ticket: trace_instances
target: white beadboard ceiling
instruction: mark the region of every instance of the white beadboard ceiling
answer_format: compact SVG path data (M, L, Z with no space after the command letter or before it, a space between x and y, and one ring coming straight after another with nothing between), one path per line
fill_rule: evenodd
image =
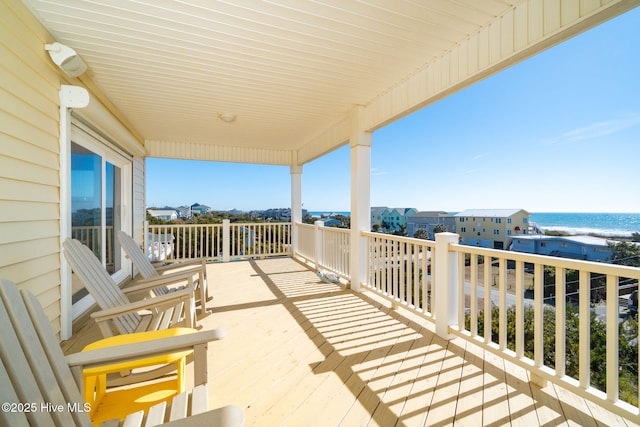
M319 1L297 0L258 1L170 0L22 0L57 40L75 49L90 67L87 75L107 97L147 145L199 146L212 148L296 153L304 148L309 153L309 144L346 118L356 106L366 106L463 43L524 2L515 0L325 0ZM237 120L230 124L218 120L218 114L237 114ZM343 142L336 138L321 150L325 152ZM255 162L271 162L256 155ZM531 3L560 3L546 0Z

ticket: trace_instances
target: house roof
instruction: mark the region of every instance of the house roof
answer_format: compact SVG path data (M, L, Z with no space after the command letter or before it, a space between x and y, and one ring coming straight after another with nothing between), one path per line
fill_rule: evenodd
M371 214L377 215L375 214L380 214L387 210L391 210L387 207L371 207Z
M153 216L159 216L172 215L176 214L177 216L177 213L175 209L147 209L147 213L148 212Z
M391 211L395 211L399 213L401 215L406 215L407 212L412 211L410 210L416 211L416 209L414 208L391 208Z
M612 240L593 236L580 235L562 236L533 235L520 235L515 238L522 240L552 241L567 241L571 242L585 245L598 246L608 246L608 242L612 242Z
M419 211L409 217L453 217L453 215L448 213L444 211Z
M52 35L39 35L45 44L56 40L76 50L89 68L76 82L89 88L98 102L73 112L79 115L90 115L94 105L104 104L144 144L145 156L287 165L301 165L346 144L355 129L374 130L636 6L634 2L582 2L580 7L546 7L538 0L321 1L251 2L161 1L129 2L68 0L64 1L22 0Z
M462 217L498 217L502 218L509 217L518 213L522 212L528 215L529 213L522 209L471 209L455 214L455 216Z

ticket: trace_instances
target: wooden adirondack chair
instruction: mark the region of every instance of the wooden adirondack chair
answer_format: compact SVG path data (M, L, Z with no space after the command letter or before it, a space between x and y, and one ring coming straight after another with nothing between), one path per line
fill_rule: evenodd
M138 411L128 416L125 421L127 426L156 425L169 421L167 426L176 427L193 425L222 426L241 426L244 422L244 413L239 407L229 406L211 411L207 410L206 342L222 338L225 332L218 330L197 332L176 337L124 345L78 353L65 357L47 318L35 296L25 291L20 292L14 283L3 279L0 282L0 323L3 328L0 338L0 402L3 406L0 412L0 426L89 426L93 425L82 397L82 369L150 357L167 352L191 350L196 352L194 369L196 386L193 393L181 393L173 399L168 413L166 401L155 405L146 412ZM119 419L124 418L132 405L132 401L116 402L108 406L114 411L110 414ZM118 419L101 424L105 426L120 425ZM140 393L144 394L147 385L140 385ZM186 416L189 407L191 417ZM107 393L103 399L112 397Z
M189 271L193 275L198 275L198 279L193 283L196 289L197 301L199 301L201 313L206 313L206 302L211 298L208 296L206 260L204 258L156 267L151 262L138 245L133 238L123 231L119 231L115 234L123 250L138 270L143 279L137 281L138 286L157 279L162 276L166 277L172 274L179 276ZM177 288L161 287L154 288L153 292L157 295L166 295ZM170 273L175 270L177 273Z
M90 315L96 321L104 337L114 336L112 335L163 329L176 326L195 327L195 308L193 282L193 274L189 272L180 275L162 276L156 279L137 286L133 286L120 289L89 248L77 240L67 238L63 244L65 257L75 272L81 279L101 310ZM126 295L186 281L189 285L185 289L164 295L133 302ZM139 310L150 310L149 314L143 315L139 314Z

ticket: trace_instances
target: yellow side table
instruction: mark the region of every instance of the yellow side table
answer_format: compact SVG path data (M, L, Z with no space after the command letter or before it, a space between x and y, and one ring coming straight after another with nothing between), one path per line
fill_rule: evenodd
M94 424L98 425L101 421L119 417L139 410L146 410L158 402L169 399L175 395L183 392L185 388L184 372L187 358L192 352L191 350L155 356L143 359L91 368L83 369L84 387L84 400L91 405L90 416ZM155 381L141 386L134 385L121 387L116 391L107 393L106 386L106 378L108 374L116 373L135 369L170 364L176 364L177 380L159 382ZM170 328L170 329L119 335L99 340L84 347L83 351L100 349L118 345L137 343L157 339L182 335L197 332L191 328Z

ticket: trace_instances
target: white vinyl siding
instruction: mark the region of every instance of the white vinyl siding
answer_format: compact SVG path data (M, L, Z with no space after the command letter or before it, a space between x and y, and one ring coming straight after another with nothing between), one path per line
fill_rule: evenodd
M59 180L59 110L58 91L61 83L57 71L42 48L44 44L52 41L46 31L19 1L0 1L0 53L2 60L0 67L0 80L2 84L0 95L0 216L0 276L16 282L22 288L28 289L39 298L56 334L60 332L60 309Z
M61 260L60 245L63 214L67 214L61 204L61 194L68 190L60 187L60 114L59 91L62 84L82 85L77 80L67 79L52 62L43 46L55 40L20 1L0 0L0 56L2 60L0 65L0 210L0 277L14 281L22 288L32 291L42 304L55 332L61 334ZM119 141L138 155L133 164L133 182L129 177L127 187L133 190L133 200L126 203L133 213L127 212L126 219L130 225L135 220L134 233L141 240L144 214L144 149L112 115L103 121L106 109L94 103L94 109L88 112L90 123L98 113L98 123L119 127L111 139Z
M139 243L143 243L143 237L144 233L143 226L146 219L145 196L145 162L143 158L139 157L134 157L133 162L133 205L132 209L133 223L132 237Z

